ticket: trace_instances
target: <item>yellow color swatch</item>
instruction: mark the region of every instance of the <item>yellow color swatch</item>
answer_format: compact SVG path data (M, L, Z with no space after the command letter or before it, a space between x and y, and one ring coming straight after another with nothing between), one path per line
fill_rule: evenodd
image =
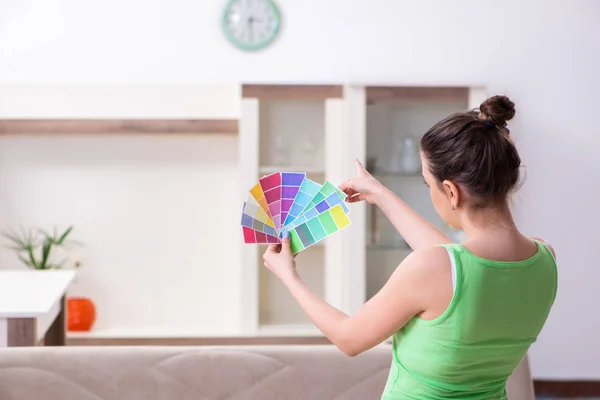
M272 219L263 191L260 185L260 183L257 183L250 191L251 195L265 212L269 219L270 220Z
M254 198L258 201L260 198L264 197L264 194L260 185L261 184L256 184L250 191L250 192Z
M347 215L344 211L344 210L340 204L338 204L330 209L330 213L335 222L339 229L341 229L349 225L350 225L350 221Z

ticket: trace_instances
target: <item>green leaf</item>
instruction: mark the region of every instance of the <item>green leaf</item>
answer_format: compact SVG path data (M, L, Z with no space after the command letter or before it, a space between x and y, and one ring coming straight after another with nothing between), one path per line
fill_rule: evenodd
M42 251L42 256L41 265L46 265L50 252L53 243L52 239L46 239L43 244Z
M1 234L7 239L15 244L15 248L16 247L23 249L25 246L25 242L20 238L19 238L13 234L12 234L4 232Z
M27 266L31 268L35 268L35 265L34 265L28 260L22 256L20 255L18 255L18 258Z
M24 243L25 247L32 247L34 248L38 246L39 245L38 242L31 231L31 229L28 233L24 234Z
M67 236L69 235L73 228L71 225L61 236L58 240L58 243L59 245L63 243Z
M54 237L56 237L49 234L49 233L42 229L38 229L38 232L42 234L43 235L45 239L52 240L54 240Z
M29 247L25 250L27 250L31 263L33 264L34 268L39 269L44 269L42 266L38 265L37 260L36 262L35 256L33 252L33 248L31 247Z
M34 238L30 228L28 231L25 231L21 226L20 228L23 233L22 235L24 243L27 245L28 243L32 245L33 245L34 241Z
M48 231L41 229L24 228L23 226L19 226L17 231L13 230L9 230L6 232L0 232L0 235L5 238L9 242L6 247L16 252L20 260L26 265L31 268L47 270L46 269L62 268L65 264L64 260L58 264L49 264L52 246L64 246L68 244L81 244L77 242L66 240L73 230L73 226L69 226L59 237L56 226L52 227L53 235ZM37 260L37 250L41 246L41 257ZM24 252L23 256L18 253Z
M5 246L9 249L16 251L25 251L26 249L24 247L10 246Z

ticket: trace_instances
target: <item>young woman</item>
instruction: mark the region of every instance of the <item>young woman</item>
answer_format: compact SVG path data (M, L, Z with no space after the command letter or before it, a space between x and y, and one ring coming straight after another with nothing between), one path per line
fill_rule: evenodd
M483 102L478 110L451 115L436 124L421 139L422 174L437 212L450 226L464 231L466 239L462 244L454 244L440 231L413 211L365 170L357 160L358 175L341 185L349 203L366 201L379 207L414 251L402 261L383 288L354 315L349 316L330 305L310 290L299 278L287 238L279 245L271 245L264 255L265 266L281 279L315 325L346 355L355 356L393 336L393 361L382 399L506 399L506 382L542 329L554 301L557 288L557 271L553 248L541 239L525 237L516 227L509 208L508 197L519 181L520 158L505 123L515 115L514 104L505 96L494 96Z

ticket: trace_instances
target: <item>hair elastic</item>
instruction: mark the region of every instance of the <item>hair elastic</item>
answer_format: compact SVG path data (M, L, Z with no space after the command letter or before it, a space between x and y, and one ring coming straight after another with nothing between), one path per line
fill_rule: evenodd
M490 122L487 121L485 122L488 126L495 127L496 125Z

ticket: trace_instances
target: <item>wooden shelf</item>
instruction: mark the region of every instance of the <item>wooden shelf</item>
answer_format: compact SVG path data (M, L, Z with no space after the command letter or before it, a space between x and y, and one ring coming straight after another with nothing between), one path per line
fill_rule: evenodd
M301 166L293 165L289 166L281 165L283 166L270 165L266 165L268 166L263 166L259 167L259 172L262 174L270 174L276 172L282 171L291 172L303 172L309 174L320 175L325 174L323 167Z
M433 86L429 87L393 86L369 86L365 88L367 102L371 103L376 102L404 102L409 101L413 102L418 101L436 102L441 101L468 101L469 95L469 87L437 87Z
M328 98L341 98L343 95L343 87L340 85L276 85L246 84L242 86L242 98L257 98L261 100L324 100Z
M238 134L238 120L228 119L0 119L0 134L144 134L184 133L193 134L211 133L218 134Z

